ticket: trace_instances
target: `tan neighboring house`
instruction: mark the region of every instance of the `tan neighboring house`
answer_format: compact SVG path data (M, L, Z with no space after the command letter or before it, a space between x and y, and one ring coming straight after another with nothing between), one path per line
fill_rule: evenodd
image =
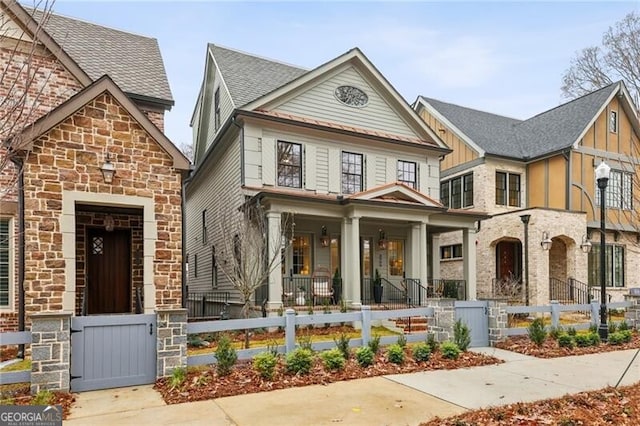
M163 133L164 113L174 105L157 40L62 16L27 10L14 1L4 0L0 3L0 16L7 31L3 34L0 56L5 74L0 84L0 94L17 100L22 90L28 94L30 113L16 118L23 122L3 134L2 198L0 205L0 327L3 331L26 327L32 331L34 343L30 346L33 354L32 389L46 388L79 390L136 383L137 372L129 371L124 359L140 348L132 342L142 341L139 336L151 336L144 343L145 382L165 373L164 357L155 353L165 344L156 332L156 316L182 306L182 223L181 202L182 178L190 163ZM99 326L128 331L130 344L123 344L124 334L102 335ZM107 375L91 370L86 357L92 357ZM145 320L129 328L127 313ZM34 84L28 84L22 70L29 63L29 76L35 76ZM43 328L50 332L37 338Z
M441 161L441 203L452 208L480 210L490 213L492 218L479 222L476 245L478 295L484 297L509 296L531 304L542 304L554 299L584 302L600 298L600 197L595 178L595 169L603 159L612 169L606 196L606 288L612 300L621 300L631 287L637 287L640 256L638 252L637 190L638 146L640 131L636 109L623 83L618 82L522 121L423 97L418 98L414 107L430 128L442 138L453 151ZM460 233L449 233L439 238L441 277L456 278L461 276L464 253L460 252L461 237Z
M230 291L232 305L240 302L237 294L216 268L215 252L221 248L220 215L221 206L236 208L247 200L258 200L265 207L270 231L278 230L284 214L295 213L295 228L291 246L283 253L281 265L271 273L266 287L255 299L272 310L284 305L305 305L311 296L313 278L319 270L339 276L341 283L333 287L332 304L344 300L351 306L396 302L417 304L419 297L427 298L427 288L433 288L434 264L430 261L434 238L441 232L459 230L466 242L461 250L466 254L462 273L450 293L455 297L475 299L475 276L474 245L475 221L485 215L473 211L447 208L438 202L440 187L439 159L450 151L439 136L427 126L360 50L355 48L311 70L304 69L211 44L207 47L204 79L193 117L195 168L186 189L186 212L188 224L186 250L189 261L189 294ZM377 269L384 287L381 301L376 302L371 287Z

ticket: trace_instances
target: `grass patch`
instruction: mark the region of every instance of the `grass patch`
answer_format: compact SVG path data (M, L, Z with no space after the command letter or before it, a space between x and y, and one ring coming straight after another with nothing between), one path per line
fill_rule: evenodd
M15 363L4 366L1 370L0 368L0 372L11 372L16 371L31 370L31 360L27 359L25 359Z

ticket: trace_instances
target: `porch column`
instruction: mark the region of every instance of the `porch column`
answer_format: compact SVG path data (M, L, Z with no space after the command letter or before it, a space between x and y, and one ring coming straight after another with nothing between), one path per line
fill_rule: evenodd
M440 237L439 234L435 234L431 233L430 235L431 255L431 278L435 280L440 279L440 245L439 241Z
M427 259L427 240L426 223L422 222L416 226L418 226L419 248L419 268L418 268L420 281L421 285L426 287L427 283L428 276Z
M464 229L463 232L463 274L467 284L467 300L476 300L477 295L476 276L476 246L475 244L476 240L475 229Z
M351 233L350 237L351 243L350 257L350 276L348 289L352 306L361 304L361 294L360 283L361 279L360 272L360 252L359 221L359 217L351 217Z
M340 249L341 263L341 268L340 272L342 280L342 297L346 303L350 303L351 294L350 291L349 279L352 267L351 263L350 248L350 223L348 222L348 218L343 218L341 225L341 245Z
M275 310L282 306L282 276L280 260L279 258L275 267L271 270L269 275L268 296L268 310ZM268 234L269 238L268 243L268 250L269 256L276 255L276 252L279 252L282 245L281 243L282 233L281 231L282 225L280 212L267 212L268 230Z

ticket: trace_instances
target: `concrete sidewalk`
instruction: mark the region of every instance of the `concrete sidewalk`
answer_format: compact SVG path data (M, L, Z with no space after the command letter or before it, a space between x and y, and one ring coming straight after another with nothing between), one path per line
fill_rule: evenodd
M504 364L455 370L447 370L388 376L334 383L326 386L311 386L166 406L152 386L146 386L80 393L65 425L235 425L244 426L277 425L326 425L338 423L349 425L417 425L436 416L447 417L472 409L521 401L525 402L561 396L565 394L603 388L616 383L637 351L631 350L552 359L540 359L491 348L475 349L505 360ZM640 355L635 361L621 385L640 382Z

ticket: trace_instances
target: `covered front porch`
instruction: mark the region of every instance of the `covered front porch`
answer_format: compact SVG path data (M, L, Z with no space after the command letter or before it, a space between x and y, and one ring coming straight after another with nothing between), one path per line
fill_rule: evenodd
M268 282L256 293L256 302L271 310L286 306L321 306L342 305L352 309L364 304L386 308L423 305L428 298L447 297L462 300L475 300L475 223L483 214L448 209L426 196L402 184L393 184L345 197L301 193L295 196L289 191L263 191L256 195L266 208L270 232L270 243L279 244L276 234L280 229L283 215L294 213L295 223L287 248L283 250L280 267L272 270ZM438 234L461 229L464 237L464 280L440 280Z

